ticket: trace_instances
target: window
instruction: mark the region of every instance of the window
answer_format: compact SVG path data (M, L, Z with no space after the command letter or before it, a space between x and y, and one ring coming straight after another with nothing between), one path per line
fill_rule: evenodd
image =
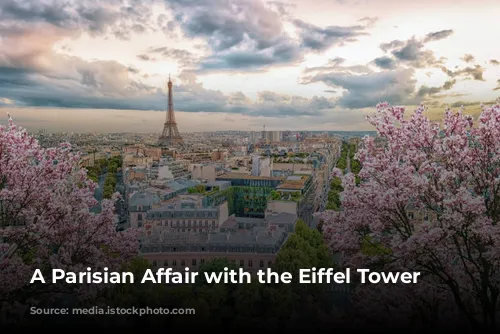
M250 267L250 269L253 265L253 264L252 260L248 260L248 267Z
M138 216L138 220L142 220L143 219L142 214L138 214L137 218Z
M205 263L205 259L201 259L200 261L200 265L201 264Z
M260 260L260 268L263 268L264 266L264 261L262 260Z
M177 264L176 260L174 260L173 259L172 264L174 267L178 265Z
M152 267L156 267L157 265L157 264L156 260L154 260L152 265L154 266Z
M244 260L240 260L240 267L243 267L244 265Z
M164 267L168 267L168 260L165 260L164 263Z
M272 263L271 261L268 261L268 267L271 267Z
M414 213L412 212L408 212L408 218L410 219L414 219Z
M196 266L196 261L197 263L196 259L193 259L192 262L192 266Z
M182 260L181 262L181 266L185 266L185 260Z

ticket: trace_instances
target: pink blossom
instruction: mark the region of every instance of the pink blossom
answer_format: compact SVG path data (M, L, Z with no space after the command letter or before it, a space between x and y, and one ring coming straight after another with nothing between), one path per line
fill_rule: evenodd
M137 252L138 244L134 233L116 232L113 200L103 200L101 213L95 214L88 210L97 204L93 196L97 185L87 177L86 170L78 167L79 155L71 152L69 144L65 143L56 148L43 149L33 137L10 120L8 127L0 127L0 181L0 300L15 299L19 290L30 291L40 286L28 284L35 270L40 269L47 274L54 268L77 272L88 267L95 269L106 267L118 270L122 264ZM44 288L52 289L49 279Z
M355 295L362 296L364 306L371 305L369 313L391 306L391 313L401 311L408 318L414 317L414 309L437 298L449 314L459 315L473 325L495 324L500 290L500 105L484 106L481 115L476 119L464 114L463 110L454 111L446 110L442 123L431 122L425 115L425 107L421 106L408 118L403 108L382 103L377 106L377 112L367 118L378 131L378 138L365 138L356 156L363 166L358 176L363 180L358 186L353 181L353 175L342 175L341 212L324 212L321 217L324 221L323 230L330 248L342 255L342 265L384 271L420 271L423 276L418 286L397 288L390 285L375 286L368 284L359 286ZM367 255L364 249L368 240L381 252ZM409 298L409 287L413 296L418 298ZM424 215L430 218L424 222ZM413 218L408 212L414 211Z

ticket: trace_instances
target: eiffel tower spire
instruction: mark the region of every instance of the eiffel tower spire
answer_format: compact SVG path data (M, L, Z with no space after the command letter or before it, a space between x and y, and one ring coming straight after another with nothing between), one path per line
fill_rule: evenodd
M169 74L168 87L168 107L165 121L163 131L158 140L158 145L163 146L172 146L184 143L180 135L175 118L175 115L173 103L173 92L172 87L173 85Z

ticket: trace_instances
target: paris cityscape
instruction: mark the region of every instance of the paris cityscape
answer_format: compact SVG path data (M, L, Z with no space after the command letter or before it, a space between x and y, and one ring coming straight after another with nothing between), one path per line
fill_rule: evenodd
M0 5L0 257L0 328L32 330L52 326L126 328L137 326L142 330L304 330L417 328L423 330L467 329L497 333L500 309L500 53L491 46L499 33L497 0L377 0L273 0L112 0L106 1L46 0L1 0ZM187 283L126 281L121 284L44 280L56 271L85 275L96 271L131 277L201 273ZM234 270L254 278L266 271L268 281L214 283L200 275ZM301 271L353 275L344 281L296 281ZM398 274L414 278L404 282ZM278 280L290 274L290 282Z

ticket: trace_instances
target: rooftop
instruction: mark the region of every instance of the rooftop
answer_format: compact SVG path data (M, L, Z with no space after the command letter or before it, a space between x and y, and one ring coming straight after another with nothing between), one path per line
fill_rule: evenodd
M155 194L154 194L147 192L139 192L132 195L129 200L129 205L132 206L140 206L138 205L146 206L150 206L159 202L160 202L160 197Z
M284 182L277 187L278 191L280 189L289 189L298 190L302 189L305 185L306 181L308 180L310 176L302 175L303 176L296 175L292 175L287 178Z
M164 205L152 209L148 212L154 213L155 212L166 212L174 210L179 210L186 211L191 210L195 211L198 210L209 211L213 211L217 212L219 208L215 207L204 207L197 204L199 203L195 200L182 199L184 200L180 200L169 202Z
M276 177L255 176L245 174L235 173L226 173L216 177L219 179L245 179L264 180L282 180L282 178Z
M270 253L276 252L286 239L289 233L283 228L271 232L266 228L258 227L251 230L251 232L246 234L238 233L218 233L204 234L168 233L164 231L153 230L151 236L143 236L141 239L141 252L145 253L195 251L215 251L210 247L240 247L257 246L268 247Z
M222 228L230 229L241 223L250 224L250 228L239 229L235 231L227 231L204 234L202 233L179 233L166 230L161 227L153 227L149 230L151 234L144 234L141 238L141 252L146 253L173 252L245 252L276 253L287 238L297 220L297 215L286 213L278 213L267 216L265 219L232 217L225 221Z
M168 183L167 186L171 191L176 191L188 188L193 187L199 184L199 182L188 180L177 180Z

